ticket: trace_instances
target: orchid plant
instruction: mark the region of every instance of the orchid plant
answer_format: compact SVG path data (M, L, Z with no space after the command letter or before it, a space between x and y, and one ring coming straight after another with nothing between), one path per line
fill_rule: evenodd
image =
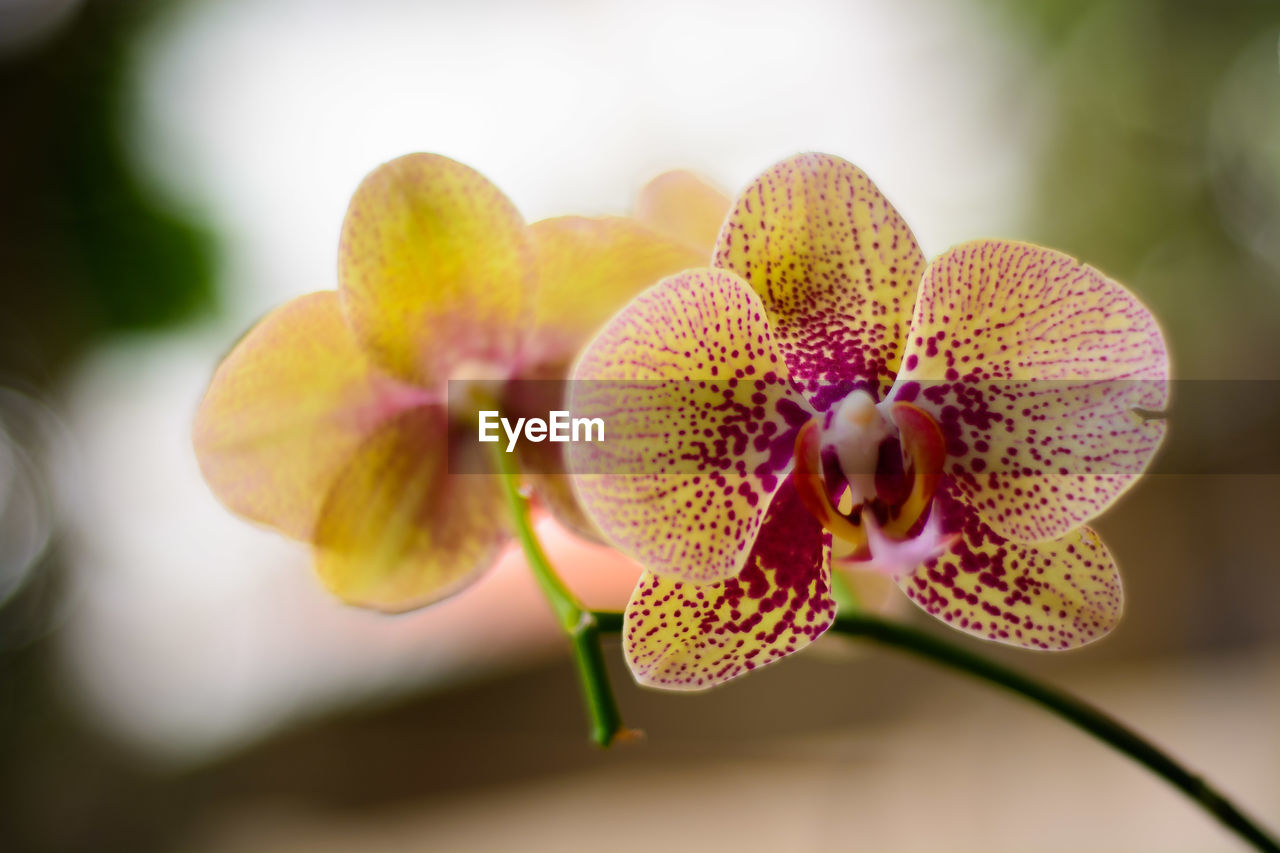
M212 490L233 511L312 545L320 580L345 602L391 612L421 607L464 589L514 535L572 644L596 743L606 746L626 735L603 661L599 632L621 630L626 661L640 684L683 690L710 688L798 651L829 631L894 646L1018 692L1151 768L1258 849L1280 851L1280 845L1227 799L1146 740L1090 706L936 636L879 616L854 600L840 570L888 578L925 611L965 634L1039 650L1075 649L1107 633L1121 616L1121 584L1114 560L1087 524L1138 480L1164 435L1168 355L1158 324L1134 295L1096 270L1054 250L988 239L957 246L927 265L909 228L863 172L839 158L811 153L788 159L757 178L734 203L692 173L668 173L644 188L634 218L557 218L526 225L511 201L480 174L443 156L414 154L383 165L360 183L342 226L337 290L309 294L278 308L250 330L219 366L196 416L195 451ZM524 380L568 379L568 409L609 423L609 440L535 458L474 440L475 405L449 406L448 380L476 380L486 407L518 408ZM527 485L565 525L633 557L644 569L625 614L591 611L561 581L532 529Z

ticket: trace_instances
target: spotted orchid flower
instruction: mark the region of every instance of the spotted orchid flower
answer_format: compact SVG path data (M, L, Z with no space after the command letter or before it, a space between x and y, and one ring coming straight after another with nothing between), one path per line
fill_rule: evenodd
M217 496L236 513L313 544L317 573L332 592L350 603L388 611L403 611L436 601L464 587L492 563L508 536L497 477L452 473L493 470L475 442L448 440L462 425L451 421L445 390L449 378L495 379L500 398L522 378L562 377L585 339L628 298L663 275L706 261L707 252L632 219L563 217L526 224L512 203L480 173L439 155L415 154L384 164L361 182L348 209L341 235L337 290L304 295L273 311L248 332L218 368L197 414L193 440L202 471ZM544 498L572 520L573 510L551 476L542 478ZM643 196L671 205L670 190L654 186Z
M614 439L601 445L571 445L570 462L580 500L608 540L646 566L625 613L625 657L640 683L676 689L708 688L803 648L829 628L836 612L831 593L832 537L846 541L850 565L886 574L920 607L953 627L985 639L1036 649L1072 649L1108 633L1122 612L1121 584L1113 559L1086 523L1111 505L1145 468L1163 436L1163 421L1143 416L1164 407L1169 360L1160 331L1148 310L1122 286L1062 253L1013 241L981 240L954 247L927 265L909 228L863 172L839 158L813 154L788 159L763 174L741 194L720 231L711 267L670 276L636 298L589 344L575 368L570 408L606 418Z

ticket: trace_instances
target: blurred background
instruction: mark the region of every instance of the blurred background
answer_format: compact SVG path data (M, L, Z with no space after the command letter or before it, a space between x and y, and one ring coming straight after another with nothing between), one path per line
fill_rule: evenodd
M479 168L532 219L563 213L625 213L642 183L667 168L694 168L733 193L772 162L802 150L827 150L860 164L906 217L929 257L968 237L1029 239L1073 253L1131 286L1163 321L1179 379L1234 381L1230 395L1179 393L1163 465L1097 525L1122 565L1129 603L1121 628L1100 644L1062 657L984 650L1088 697L1169 747L1274 827L1280 824L1280 553L1275 522L1280 502L1280 314L1280 12L1273 2L1116 0L725 3L601 0L435 2L308 0L0 0L0 696L0 848L25 851L639 850L730 845L745 850L1239 850L1239 844L1157 779L1015 699L891 653L830 642L708 695L691 698L636 690L614 647L609 654L625 716L648 740L602 754L589 746L570 664L544 605L514 558L456 600L396 619L350 610L321 593L302 547L230 517L203 487L188 444L191 415L215 364L239 333L268 308L304 291L333 287L338 228L351 190L374 165L413 150L437 151ZM630 579L595 569L599 554L548 530L588 603L619 607Z

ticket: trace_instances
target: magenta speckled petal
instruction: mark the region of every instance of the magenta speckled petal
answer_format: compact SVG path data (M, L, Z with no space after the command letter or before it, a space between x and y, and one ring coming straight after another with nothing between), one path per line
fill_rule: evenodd
M1035 649L1064 650L1082 646L1107 634L1118 622L1124 605L1121 582L1114 560L1093 530L1082 527L1052 542L1034 545L1011 543L991 530L967 504L953 496L954 482L945 477L932 511L942 513L942 529L961 534L947 553L898 580L899 586L922 609L953 627L988 640Z
M836 615L830 592L830 538L802 506L789 477L778 492L741 575L715 584L697 585L645 572L635 589L625 615L624 652L638 683L669 689L696 690L709 688L800 650L826 631Z
M924 260L909 227L863 172L845 160L822 154L805 154L788 159L767 171L742 192L720 234L712 265L736 272L750 283L763 300L779 346L792 375L820 412L859 387L879 399L891 384L897 372Z
M1061 253L1027 244L986 240L958 246L932 262L923 279L901 374L890 396L928 411L939 422L947 442L946 472L954 476L959 493L999 535L1020 542L1050 542L1097 516L1134 482L1152 458L1164 434L1164 421L1143 419L1134 409L1161 410L1166 405L1169 368L1166 347L1153 316L1132 294L1097 271Z
M773 495L790 464L795 433L808 415L786 377L786 367L775 351L762 304L750 287L730 272L706 269L673 275L641 294L607 325L581 356L569 392L573 417L601 417L607 426L605 443L567 443L569 466L580 502L608 540L650 570L673 579L707 583L736 576L742 568Z

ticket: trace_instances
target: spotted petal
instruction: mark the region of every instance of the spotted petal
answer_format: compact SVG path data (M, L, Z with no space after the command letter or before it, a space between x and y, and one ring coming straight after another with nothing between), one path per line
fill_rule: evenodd
M1134 482L1156 451L1164 433L1164 420L1146 418L1140 410L1163 410L1167 399L1168 355L1153 315L1129 292L1094 269L1056 251L1016 242L978 241L954 248L930 264L922 282L902 373L891 397L922 407L938 420L948 444L945 470L955 477L958 491L999 535L1022 542L1051 541L1098 515Z
M820 412L856 389L866 390L878 400L890 386L898 368L924 260L912 234L902 218L861 170L844 160L823 154L803 154L782 162L760 176L740 195L719 237L712 265L737 272L761 295L789 370Z
M808 418L787 381L785 368L775 351L760 298L731 272L690 270L664 280L632 301L584 351L569 389L572 416L603 419L607 441L568 443L570 470L580 502L608 540L657 574L702 583L733 577L742 569L766 510L790 462L796 430Z
M933 511L943 513L943 529L961 533L945 555L930 561L897 582L919 607L954 627L982 638L1033 649L1064 650L1082 646L1107 634L1118 623L1123 607L1122 587L1115 562L1095 532L1088 528L1077 529L1054 541L1040 544L1019 544L1000 537L965 503L955 498L953 484L944 478L945 487L938 494Z
M236 512L300 539L310 539L325 497L337 475L372 429L405 408L426 401L425 393L382 376L370 365L342 316L336 291L327 291L300 297L278 308L256 325L238 344L218 368L197 413L193 433L194 448L204 476L219 499Z
M591 335L635 295L667 275L706 263L706 256L633 220L615 217L598 218L562 217L535 222L529 229L537 257L538 285L533 304L532 329L523 358L525 375L536 366L561 369L545 371L560 376Z
M635 215L638 220L668 236L696 249L702 257L697 264L705 264L710 256L718 234L730 208L731 200L721 191L696 174L681 169L659 175L643 188L638 198Z
M340 244L339 279L345 310L362 345L385 370L405 380L430 387L447 379L461 363L481 363L501 374L516 356L534 282L533 256L522 217L509 200L482 175L459 163L437 155L412 154L387 163L366 177L355 193L344 221Z
M789 479L776 495L741 575L713 584L697 585L646 572L641 578L626 609L624 624L624 653L631 670L640 684L679 690L706 689L784 657L808 645L829 628L836 613L830 593L830 537L806 511Z
M450 474L448 470L485 471L482 460L448 459L445 447L456 453L480 453L477 443L457 437L450 442L446 406L432 405L405 412L372 434L349 460L328 494L315 535L317 571L328 589L351 604L393 612L409 610L437 601L461 589L492 564L508 536L498 477L484 474Z

